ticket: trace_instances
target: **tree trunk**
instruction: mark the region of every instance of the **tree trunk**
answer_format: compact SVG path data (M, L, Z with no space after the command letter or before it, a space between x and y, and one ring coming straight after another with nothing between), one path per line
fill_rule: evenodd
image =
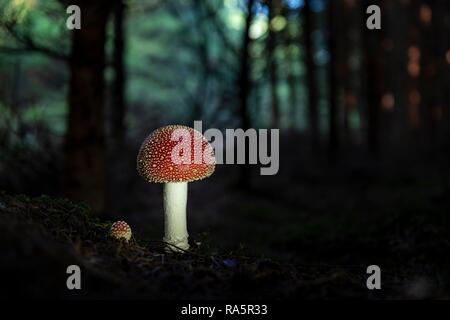
M269 16L269 26L267 47L268 57L269 76L271 95L271 110L272 112L271 127L275 128L279 126L280 115L279 106L279 101L277 92L278 78L277 62L276 61L275 53L277 41L276 33L271 26L272 19L276 16L278 7L278 0L273 0L268 2Z
M197 75L197 81L192 103L193 103L192 114L192 122L199 120L204 120L205 109L205 105L208 89L208 79L211 72L210 68L209 53L209 49L210 33L208 29L205 29L204 17L208 15L204 11L203 0L195 0L194 3L198 15L195 21L195 25L197 33L201 40L199 42L196 48L197 57L200 63Z
M436 59L438 73L437 78L437 85L435 89L437 92L437 102L438 106L437 113L437 117L440 122L441 138L447 141L448 150L450 150L450 90L448 90L448 85L450 82L450 59L449 55L450 41L448 27L448 16L447 14L450 4L442 1L434 4L434 9L433 13L434 25L436 29L436 35L441 35L436 39L438 43L437 49L438 55ZM450 181L448 181L449 185L450 187Z
M251 40L249 34L250 27L254 14L252 10L254 2L254 0L248 0L247 5L247 14L244 31L241 49L241 62L238 80L239 99L240 103L239 112L241 120L242 129L246 130L250 128L250 117L248 111L248 98L250 91L250 68L249 51ZM250 186L250 166L246 164L241 166L240 167L239 187L247 190ZM248 149L247 144L245 149L246 153L246 163L248 159Z
M287 53L287 63L288 65L287 82L289 90L289 108L288 110L289 114L288 118L289 118L288 126L291 130L295 130L297 123L296 123L298 103L298 90L297 75L294 70L297 62L298 55L297 55L289 49L293 43L293 39L289 36L288 28L285 28L284 35L285 46L288 48Z
M420 59L420 51L419 47L420 39L420 32L418 28L419 21L418 20L418 14L419 10L418 1L412 1L408 3L408 25L407 29L408 43L408 48L405 54L406 56L406 61L405 66L408 74L407 83L407 112L410 129L412 136L412 142L416 144L421 141L422 136L420 133L420 129L423 124L420 115L420 105L421 97L419 89Z
M429 141L425 142L434 150L437 136L438 126L438 122L440 115L438 103L438 93L436 89L438 88L438 60L440 40L435 36L439 34L439 29L436 28L439 15L439 11L436 7L432 10L433 1L427 0L421 3L419 11L421 28L420 33L421 50L420 55L420 80L421 104L420 113L426 128L425 134L429 136Z
M105 204L105 149L104 126L104 91L105 83L104 79L105 57L106 24L111 8L111 1L89 1L85 0L73 3L80 6L82 14L81 19L81 29L72 31L72 49L70 63L70 76L68 100L69 104L68 125L68 130L66 134L65 147L64 190L68 197L75 200L84 201L91 206L94 212L101 213Z
M113 62L115 76L114 81L112 119L112 134L116 145L120 147L124 141L126 129L125 122L126 113L125 94L125 84L126 80L124 64L124 22L126 7L124 0L118 0L115 5L114 12L114 39Z
M13 71L11 85L11 89L10 106L11 114L17 125L15 129L19 139L22 140L25 134L21 114L21 103L20 103L22 75L22 61L21 57L17 57L13 63Z
M370 154L375 158L378 158L380 154L380 123L381 101L383 89L383 76L382 71L383 69L382 30L373 29L373 30L368 29L364 23L362 27L364 31L364 50L366 77L365 81L366 85L365 91L366 95L367 121L367 143ZM364 13L366 8L363 6L362 8ZM377 4L380 5L379 1Z
M329 133L328 146L329 160L336 161L338 156L339 145L340 139L339 140L338 107L337 97L338 93L337 83L338 69L338 53L336 39L339 35L339 32L336 19L339 15L337 9L336 0L329 2L328 13L328 44L330 56L328 71L329 97Z
M340 68L339 81L342 81L343 91L342 124L342 139L345 144L351 143L353 138L354 133L352 132L350 124L350 117L355 110L357 105L357 86L355 85L356 73L356 68L350 64L350 58L357 49L358 44L355 32L356 25L359 29L359 22L354 16L360 13L355 11L355 2L342 1L342 11L339 16L341 29L340 30L342 45L341 49L342 55L340 58L340 63L342 67Z
M312 0L305 0L305 4L303 10L303 22L305 54L306 70L307 76L308 98L309 126L309 130L311 141L311 146L313 151L317 151L319 147L318 100L318 89L316 83L316 79L314 57L314 48L312 36L314 27L313 24L313 13L310 5Z

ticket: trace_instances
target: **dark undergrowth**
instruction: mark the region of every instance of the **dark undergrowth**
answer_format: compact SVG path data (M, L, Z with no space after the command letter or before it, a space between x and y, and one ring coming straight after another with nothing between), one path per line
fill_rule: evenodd
M206 236L202 235L191 238L192 250L183 254L168 254L164 252L163 243L158 241L147 241L135 237L128 243L109 238L108 233L111 222L92 217L88 207L62 199L55 199L45 196L34 198L2 194L0 198L0 242L2 285L2 295L10 297L61 298L127 298L164 299L217 299L240 298L252 299L267 298L271 299L366 298L376 299L393 298L445 298L449 296L447 259L441 257L439 267L411 258L402 264L394 263L383 268L383 290L369 291L366 287L367 274L364 265L305 263L313 260L270 258L253 255L250 251L242 246L226 252L214 251ZM376 247L363 239L353 238L324 244L330 252L344 249L358 257L361 247L370 248L376 251ZM66 267L73 264L80 265L82 272L82 290L66 290ZM435 250L431 254L438 254L448 247L448 243L441 243L439 248L435 248L436 243L428 243L426 239L419 239L415 245L421 246L419 251Z

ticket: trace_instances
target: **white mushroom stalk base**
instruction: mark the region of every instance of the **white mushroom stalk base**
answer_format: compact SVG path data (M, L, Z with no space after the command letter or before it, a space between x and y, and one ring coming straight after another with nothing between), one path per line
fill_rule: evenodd
M186 213L188 182L172 182L170 183L165 183L163 187L164 214L165 222L165 234L163 240L171 245L167 245L166 250L168 252L174 251L183 252L176 247L186 250L189 249L188 238Z

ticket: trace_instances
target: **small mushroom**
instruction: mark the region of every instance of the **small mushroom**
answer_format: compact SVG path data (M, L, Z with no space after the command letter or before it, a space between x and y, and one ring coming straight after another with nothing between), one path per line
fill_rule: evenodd
M199 180L208 177L215 171L215 160L212 147L204 136L199 132L189 127L178 125L170 125L157 129L146 138L141 147L137 159L137 169L139 174L149 182L163 183L163 202L165 225L165 234L163 240L170 245L165 248L168 252L173 251L180 252L189 249L186 214L188 182ZM180 140L176 134L177 130L182 130L189 139L187 147L179 151ZM174 160L174 155L183 157L183 152L187 152L183 161Z
M110 229L110 236L118 240L122 240L123 238L127 242L131 239L132 233L130 226L125 222L123 221L118 221L113 223Z

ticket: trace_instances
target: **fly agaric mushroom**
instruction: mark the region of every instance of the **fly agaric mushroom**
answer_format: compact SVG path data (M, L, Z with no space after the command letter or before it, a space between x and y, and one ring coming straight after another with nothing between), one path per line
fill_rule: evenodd
M190 127L178 125L170 125L157 129L146 138L141 147L137 159L137 169L139 174L149 182L163 183L163 202L165 225L165 234L163 240L169 244L165 251L181 251L189 249L186 215L187 193L188 182L199 180L209 177L215 170L215 160L212 147L204 136L199 132Z
M113 223L110 229L110 235L114 238L119 240L124 239L128 242L131 238L132 233L130 227L126 222L122 221L118 221Z

